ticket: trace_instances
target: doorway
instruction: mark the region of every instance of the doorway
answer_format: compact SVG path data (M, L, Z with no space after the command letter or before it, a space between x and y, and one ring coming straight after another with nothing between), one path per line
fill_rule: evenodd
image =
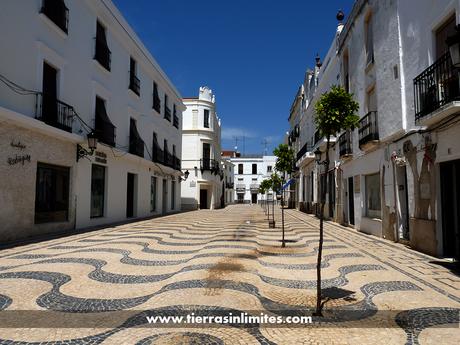
M135 187L135 174L129 173L128 172L127 179L127 189L126 218L130 218L134 217L134 207Z
M353 177L349 177L348 180L348 202L349 220L349 224L354 225L355 225L354 206L354 186Z
M441 193L442 230L443 244L443 256L455 258L458 260L460 259L460 160L440 163Z
M200 189L200 209L207 209L208 207L208 190L206 189Z
M43 68L42 95L42 111L41 115L44 121L49 124L55 126L58 124L57 94L57 70L45 62L44 61Z
M163 179L162 186L162 214L165 215L167 211L167 203L168 195L167 184L167 180L165 179Z
M399 206L399 217L398 221L399 227L399 238L406 240L409 240L409 210L408 201L407 178L407 173L406 166L400 166L396 168L396 172Z
M252 193L251 196L251 200L252 204L257 204L257 195L256 193Z

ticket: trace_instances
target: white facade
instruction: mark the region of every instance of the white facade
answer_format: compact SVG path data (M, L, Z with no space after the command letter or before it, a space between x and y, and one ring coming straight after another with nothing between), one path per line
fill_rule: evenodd
M229 159L234 165L234 179L235 187L234 198L235 202L256 204L262 198L258 191L261 182L275 172L276 156L248 156L244 157L233 157Z
M235 165L227 158L222 157L222 168L224 172L224 180L225 184L223 189L224 191L224 199L225 205L233 204L235 202L234 189L234 171Z
M0 169L1 182L0 195L1 204L0 217L2 224L1 239L11 240L49 232L75 229L180 211L180 171L176 157L181 157L181 113L184 107L179 93L111 1L60 1L64 5L56 18L48 12L44 2L40 0L8 0L3 2L0 17L0 30L8 35L0 35L1 58L0 113L2 137L0 154L2 162ZM88 150L86 135L93 130L109 144L99 141L95 154L76 160L78 143ZM65 191L59 190L52 201L46 200L46 193L53 188L45 185L55 177L59 175L59 183L68 184ZM160 102L159 112L153 109L154 82ZM166 139L168 155L159 155L159 147L163 148ZM151 190L152 177L156 177L156 186ZM98 168L100 175L98 181L93 175ZM101 107L97 103L105 108L105 117L101 115ZM26 161L15 162L25 156ZM157 145L153 145L155 132ZM41 210L37 216L36 208Z
M460 147L457 139L460 133L458 118L460 110L457 100L460 95L457 71L452 68L452 61L447 52L446 38L455 34L455 24L459 22L460 1L401 0L397 1L357 0L339 36L332 44L318 77L316 94L320 94L332 84L341 84L352 93L359 104L360 125L349 135L339 132L335 146L331 151L331 164L334 168L333 183L329 190L334 192L332 205L328 196L326 203L333 211L325 213L336 221L353 226L361 231L392 240L408 243L412 248L434 255L460 257L459 229L460 225L459 192L454 186L460 185ZM302 150L297 163L303 173L303 199L312 205L318 202L318 174L312 153L316 150L317 144ZM300 122L300 142L307 143L312 134L311 126L310 103L307 107L306 115Z
M182 169L190 172L189 179L182 185L182 206L184 210L201 209L215 209L225 206L225 197L223 193L225 189L224 172L221 165L221 124L216 112L215 96L213 94L212 90L207 87L200 87L198 98L185 98L183 102L186 108L183 114L183 133L182 140L183 144L182 157Z

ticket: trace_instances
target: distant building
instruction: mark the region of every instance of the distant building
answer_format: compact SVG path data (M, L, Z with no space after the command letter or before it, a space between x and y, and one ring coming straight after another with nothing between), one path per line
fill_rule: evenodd
M259 190L260 183L265 179L271 176L274 171L277 157L275 156L249 155L241 155L238 157L232 157L228 159L235 165L234 177L235 189L234 194L235 202L240 203L246 203L257 204L261 197Z
M182 171L188 170L190 173L188 180L182 185L182 207L184 210L205 209L215 209L225 206L225 190L224 171L221 162L221 124L216 112L215 96L213 94L212 90L207 87L200 87L199 92L199 96L195 98L184 98L183 102L186 108L183 114L182 140L183 144L182 157Z

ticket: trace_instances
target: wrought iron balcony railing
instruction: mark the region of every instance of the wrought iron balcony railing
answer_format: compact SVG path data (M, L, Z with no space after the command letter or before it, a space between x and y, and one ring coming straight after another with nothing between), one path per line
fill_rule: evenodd
M165 109L164 118L168 120L169 121L171 121L171 111L169 107L165 105Z
M234 189L234 183L232 182L227 182L226 184L226 188L229 189Z
M320 132L321 131L317 130L314 135L314 145L315 145L323 138L320 136Z
M158 163L163 164L164 162L164 152L159 146L155 145L154 145L152 149L152 161Z
M352 132L350 131L345 131L339 138L339 151L340 157L346 156L352 154Z
M180 171L181 171L181 160L175 156L173 156L173 169Z
M174 127L179 128L179 119L177 115L174 115L173 120L173 125Z
M65 4L63 0L43 0L42 6L40 12L47 16L50 20L56 24L59 28L67 34L68 32L68 25L69 11Z
M36 119L44 122L49 125L71 133L72 131L72 126L74 119L76 115L75 111L73 107L57 99L52 96L43 95L42 93L36 93Z
M105 41L101 39L95 38L95 54L94 59L100 63L106 70L110 71L111 69L111 52L108 47L106 42Z
M459 74L458 70L453 67L451 57L449 51L414 79L415 120L417 121L443 106L444 105L455 100L460 100Z
M204 159L200 159L200 170L203 172L208 170L216 174L219 173L220 169L219 166L219 162L213 159L207 158L202 158Z
M129 153L136 155L140 157L144 158L144 142L141 138L135 126L134 126L130 128L129 149Z
M138 79L134 73L135 72L130 72L130 78L129 89L130 89L136 94L139 96L140 94L140 82L139 77Z
M360 147L365 144L371 141L375 141L379 140L378 121L377 111L371 111L362 118L359 122L359 145Z
M310 151L310 147L309 147L308 143L305 143L303 147L298 151L297 156L297 161L302 158L302 157L306 152Z

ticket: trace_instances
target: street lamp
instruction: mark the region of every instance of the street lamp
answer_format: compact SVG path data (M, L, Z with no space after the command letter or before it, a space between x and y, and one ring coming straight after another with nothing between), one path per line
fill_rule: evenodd
M94 132L90 132L87 136L89 150L87 150L81 146L82 145L77 144L77 154L76 159L78 163L79 159L84 157L93 155L97 147L97 136Z
M321 160L322 153L320 149L318 147L317 150L314 152L315 156L315 160L317 164L320 164Z
M446 42L448 46L453 66L456 68L460 68L460 25L457 25L455 29L456 29L456 33L452 36L447 37Z
M190 174L188 170L187 169L184 173L184 177L183 179L181 176L180 181L186 181L188 179L189 175Z

